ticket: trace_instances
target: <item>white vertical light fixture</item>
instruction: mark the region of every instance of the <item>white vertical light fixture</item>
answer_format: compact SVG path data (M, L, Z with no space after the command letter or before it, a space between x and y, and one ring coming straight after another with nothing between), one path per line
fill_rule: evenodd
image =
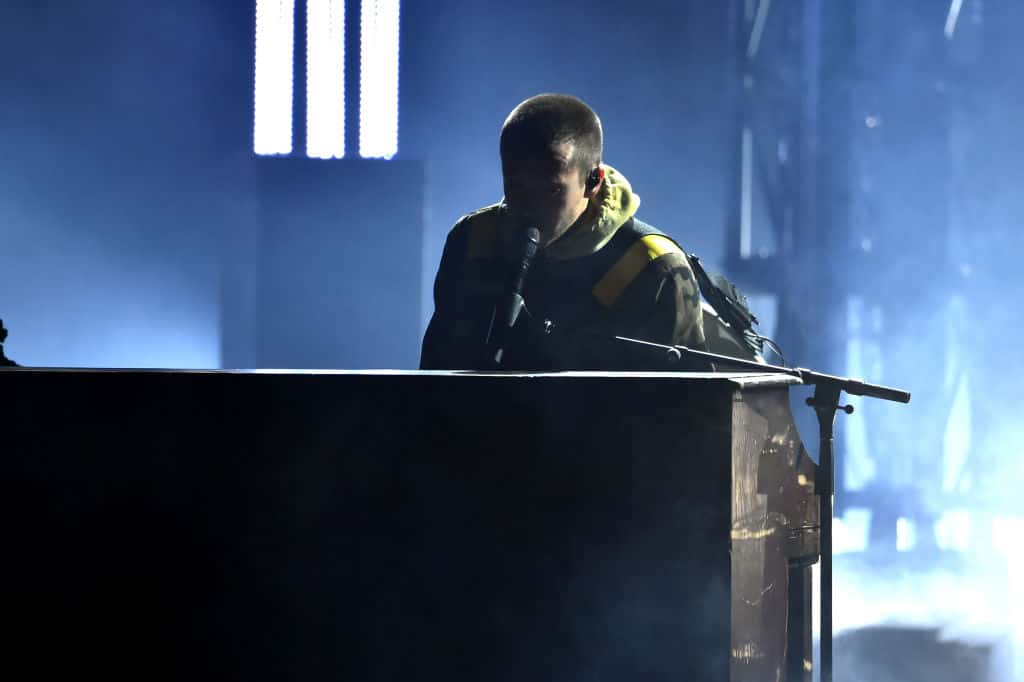
M288 154L292 151L293 54L294 46L294 0L256 0L254 111L254 134L253 143L254 153L263 155Z
M361 10L360 83L360 112L359 153L361 157L391 159L397 152L398 143L399 49L399 28L400 0L362 0Z
M309 157L325 159L344 157L345 145L345 21L345 0L307 0L307 127L306 152Z

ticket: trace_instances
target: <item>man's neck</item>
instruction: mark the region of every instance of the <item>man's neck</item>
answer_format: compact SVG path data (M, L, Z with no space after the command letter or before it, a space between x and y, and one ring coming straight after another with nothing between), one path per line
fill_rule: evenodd
M541 248L545 248L556 241L588 224L592 223L596 213L593 200L586 200L579 215L572 223L562 230L551 235L547 238L542 237Z

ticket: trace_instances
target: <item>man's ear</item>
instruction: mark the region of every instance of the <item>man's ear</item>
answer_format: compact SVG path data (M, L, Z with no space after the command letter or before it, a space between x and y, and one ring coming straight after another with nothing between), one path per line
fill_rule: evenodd
M603 185L605 174L603 167L599 166L590 172L586 181L584 194L587 199L591 199L597 196Z

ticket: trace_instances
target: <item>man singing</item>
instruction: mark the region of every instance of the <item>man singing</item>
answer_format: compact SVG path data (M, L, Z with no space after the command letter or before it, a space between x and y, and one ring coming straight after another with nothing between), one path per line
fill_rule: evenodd
M574 96L542 93L517 105L508 116L499 135L505 197L501 202L461 217L448 236L434 286L435 310L422 343L421 369L497 369L523 371L669 369L663 353L614 339L619 336L700 349L704 347L700 293L685 254L671 238L635 217L640 201L623 175L602 162L602 125L594 110Z

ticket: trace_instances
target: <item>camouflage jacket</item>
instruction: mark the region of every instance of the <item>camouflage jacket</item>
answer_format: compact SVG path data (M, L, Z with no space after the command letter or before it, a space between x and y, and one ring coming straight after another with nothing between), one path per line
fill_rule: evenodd
M699 290L684 252L670 237L634 217L639 201L623 177L606 165L606 185L595 201L600 201L593 224L579 226L539 252L532 263L522 291L526 307L506 340L502 369L525 371L587 370L645 370L668 369L661 353L615 340L615 335L662 343L704 348ZM499 203L462 217L450 231L434 285L435 310L423 340L421 369L492 369L485 344L497 305L501 306L521 253L516 226L511 225L503 205Z

